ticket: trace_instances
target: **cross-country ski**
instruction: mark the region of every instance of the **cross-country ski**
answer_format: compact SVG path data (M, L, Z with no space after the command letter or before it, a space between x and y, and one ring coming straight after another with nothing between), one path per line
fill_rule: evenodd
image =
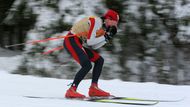
M42 99L42 100L45 99L64 100L71 100L86 101L90 102L105 103L119 104L126 105L155 105L160 102L158 101L160 100L155 100L139 99L135 98L119 97L106 97L108 98L104 97L94 97L78 98L67 98L51 97L46 97L30 96L23 96L27 98Z

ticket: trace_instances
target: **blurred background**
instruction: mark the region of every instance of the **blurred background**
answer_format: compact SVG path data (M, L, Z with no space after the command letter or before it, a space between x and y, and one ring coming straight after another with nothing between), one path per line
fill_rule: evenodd
M87 16L102 16L107 9L113 9L120 13L119 31L111 44L107 45L103 48L100 49L100 53L105 59L104 68L100 79L120 79L124 81L149 82L154 82L166 84L190 84L190 15L190 0L0 0L0 57L7 57L10 53L11 56L18 55L22 56L19 66L16 70L12 71L12 73L27 75L34 75L38 76L58 78L73 79L75 74L80 66L66 53L64 49L45 55L40 54L54 48L58 47L63 45L63 39L62 39L35 44L28 44L15 47L5 48L6 45L11 45L33 40L39 40L51 37L55 37L66 34L74 23ZM91 78L91 72L85 77L87 78ZM9 50L6 54L2 52Z

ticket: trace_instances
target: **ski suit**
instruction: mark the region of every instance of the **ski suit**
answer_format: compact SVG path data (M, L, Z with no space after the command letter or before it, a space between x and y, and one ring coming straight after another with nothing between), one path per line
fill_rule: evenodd
M105 31L103 28L103 21L101 18L97 17L88 17L84 18L75 24L73 26L69 32L67 38L64 39L64 46L65 48L72 57L81 65L81 69L76 74L73 82L72 85L77 87L82 79L84 78L87 73L91 70L92 66L91 62L94 62L94 67L92 73L92 83L97 83L103 67L104 60L96 50L106 44L106 38L104 37ZM71 35L75 35L77 36L73 36L69 37Z

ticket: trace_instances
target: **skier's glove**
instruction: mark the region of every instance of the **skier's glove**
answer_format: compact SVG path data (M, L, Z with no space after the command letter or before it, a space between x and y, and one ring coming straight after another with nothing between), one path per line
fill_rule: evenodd
M109 29L110 34L115 35L117 33L117 29L116 26L111 26Z
M105 36L107 42L109 42L114 36L117 32L117 28L115 26L111 26L107 28L106 33L104 36Z

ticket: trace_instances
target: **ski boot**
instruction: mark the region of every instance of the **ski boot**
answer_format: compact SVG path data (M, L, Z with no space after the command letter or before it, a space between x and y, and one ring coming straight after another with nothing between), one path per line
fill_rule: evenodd
M89 93L88 93L90 97L107 97L111 96L110 93L104 91L99 88L98 87L97 83L92 83L92 84L89 89Z
M66 98L85 98L85 95L79 93L75 90L77 89L76 86L71 86L67 91L65 95Z

